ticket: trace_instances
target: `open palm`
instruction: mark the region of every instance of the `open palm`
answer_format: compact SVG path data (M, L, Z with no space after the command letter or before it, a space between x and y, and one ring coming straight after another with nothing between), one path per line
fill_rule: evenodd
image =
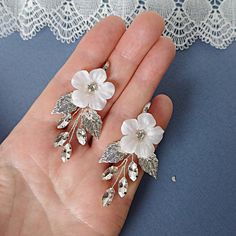
M130 184L129 190L125 198L115 197L111 206L104 208L101 203L101 197L110 184L101 180L101 175L106 166L97 162L108 144L121 138L120 126L125 119L134 118L140 113L143 107L151 98L153 93L172 60L175 54L175 49L170 39L161 36L164 25L161 17L153 12L147 12L139 15L127 31L121 18L113 16L108 17L96 25L81 41L75 51L33 105L25 116L2 144L0 151L0 235L12 236L19 235L29 236L72 235L118 235L124 223L131 203L141 177L134 183ZM58 133L55 127L57 116L51 116L50 113L56 100L62 95L72 90L70 80L75 72L82 69L90 70L101 66L109 59L110 65L108 72L108 81L112 81L116 88L115 94L100 114L103 119L103 129L99 140L92 140L85 146L80 146L72 140L73 152L70 162L62 163L60 159L60 150L53 148L53 142ZM158 95L153 101L150 110L160 126L166 128L172 112L172 103L166 95Z

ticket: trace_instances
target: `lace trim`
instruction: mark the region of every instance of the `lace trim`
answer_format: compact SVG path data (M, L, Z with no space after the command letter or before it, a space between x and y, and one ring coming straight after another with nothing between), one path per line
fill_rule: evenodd
M165 30L163 34L172 38L178 49L183 50L189 48L197 38L219 49L226 49L236 38L236 0L0 0L0 38L5 37L16 31L19 32L22 39L26 40L30 39L45 26L49 27L59 41L69 43L73 42L94 26L100 19L110 15L119 15L124 19L128 27L139 12L147 10L154 10L160 13L165 19Z

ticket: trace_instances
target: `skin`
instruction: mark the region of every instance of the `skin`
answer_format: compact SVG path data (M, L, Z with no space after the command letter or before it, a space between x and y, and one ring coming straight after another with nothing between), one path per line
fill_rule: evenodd
M22 235L26 236L79 235L100 235L109 236L118 235L121 230L126 218L133 198L142 176L142 170L137 181L129 184L129 190L125 198L121 199L116 195L111 206L104 208L101 204L101 197L110 184L101 180L101 175L107 166L102 164L98 164L99 159L108 144L121 138L120 126L125 119L136 118L144 106L151 98L160 81L175 55L175 48L170 39L161 36L164 26L163 19L155 12L146 12L139 15L126 31L124 23L119 17L113 16L108 17L96 25L90 32L85 35L73 53L64 65L51 81L24 117L0 146L0 235L9 236ZM116 86L115 96L109 100L104 110L100 112L104 122L101 136L99 140L91 140L90 145L82 146L77 145L75 139L72 143L73 151L72 159L65 164L60 161L60 150L53 148L53 141L59 132L55 127L59 116L50 114L55 102L60 96L73 89L70 83L71 78L76 71L83 69L91 70L102 66L109 59L110 67L108 71L109 79ZM173 107L170 99L165 95L159 95L153 99L150 110L160 126L165 129L171 117Z

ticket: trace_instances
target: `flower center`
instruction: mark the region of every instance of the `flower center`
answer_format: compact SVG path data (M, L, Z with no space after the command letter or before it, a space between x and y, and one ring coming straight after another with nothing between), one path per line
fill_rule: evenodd
M138 130L136 133L136 135L139 141L141 141L145 138L146 134L147 133L143 130Z
M92 93L93 92L97 90L98 88L98 87L97 83L94 82L88 85L88 92Z

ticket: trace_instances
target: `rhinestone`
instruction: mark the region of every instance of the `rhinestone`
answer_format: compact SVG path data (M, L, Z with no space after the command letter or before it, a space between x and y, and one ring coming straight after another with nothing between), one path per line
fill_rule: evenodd
M107 189L102 198L102 203L103 207L106 207L110 205L114 197L115 193L115 192L114 188L110 188L108 189Z
M93 92L97 90L98 88L97 82L96 84L95 82L88 85L88 92L92 93Z
M61 154L61 158L63 162L65 162L69 160L71 156L72 150L71 144L69 143L67 143L64 147L64 148Z
M110 180L113 176L116 172L117 174L118 169L119 168L115 166L111 166L105 170L102 175L102 179L105 180Z
M59 134L56 138L54 143L54 147L56 147L63 146L63 145L67 140L69 136L69 132L63 132Z
M139 141L141 141L145 138L146 134L147 133L143 130L138 130L136 133L136 135Z
M138 176L138 168L137 164L133 161L131 162L130 163L128 167L128 173L129 177L133 182L136 181L136 180Z
M58 123L57 126L58 129L62 129L68 126L68 125L72 119L72 115L71 114L67 114L67 115L61 118Z
M76 132L76 136L78 141L81 145L85 145L87 141L87 137L86 132L84 128L78 128Z
M119 182L118 185L118 192L120 197L122 198L127 194L128 188L128 182L126 178L127 177L122 177Z

